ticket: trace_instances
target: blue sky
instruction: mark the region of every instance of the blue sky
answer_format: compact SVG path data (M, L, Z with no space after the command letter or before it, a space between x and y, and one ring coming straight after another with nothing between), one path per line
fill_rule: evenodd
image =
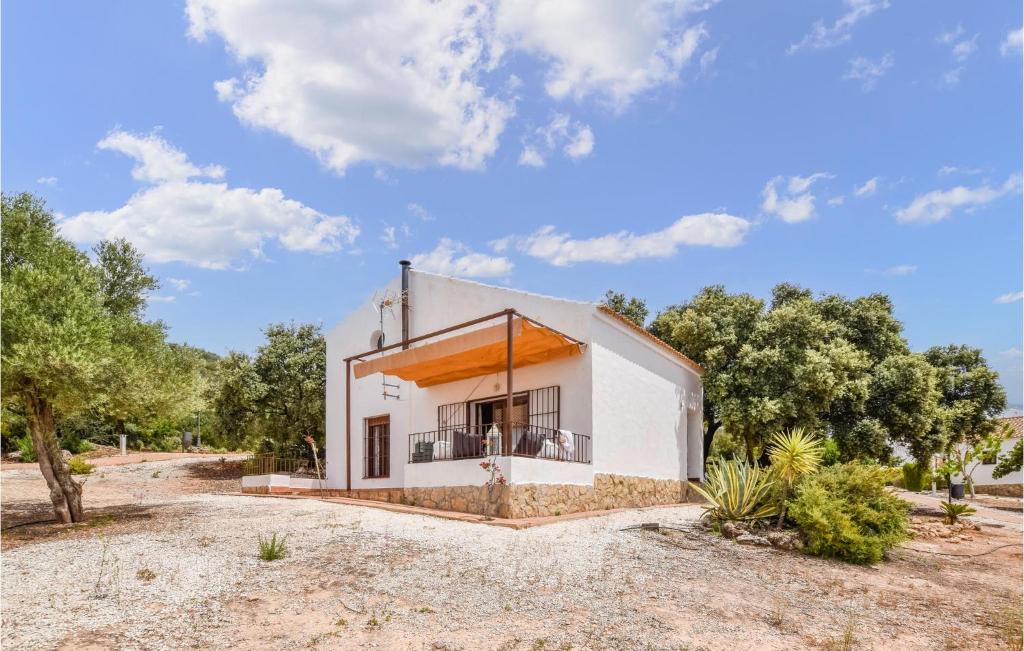
M980 346L1002 374L1014 404L1022 401L1021 7L1019 3L889 2L882 0L771 3L709 2L609 3L564 1L321 4L197 0L186 4L5 2L2 10L3 190L37 192L61 215L63 231L85 248L100 237L123 236L136 242L163 283L148 312L169 324L172 338L221 352L258 346L261 328L274 321L318 321L330 327L397 272L397 259L411 257L423 268L576 299L598 299L609 287L645 298L653 310L687 299L707 283L766 296L775 283L789 280L821 292L890 294L914 349L954 342Z

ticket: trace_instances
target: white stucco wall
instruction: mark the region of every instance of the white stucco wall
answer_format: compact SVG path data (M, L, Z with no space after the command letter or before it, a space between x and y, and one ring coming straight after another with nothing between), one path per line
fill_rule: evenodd
M595 472L669 479L700 477L702 464L701 384L699 376L656 345L601 313L593 304L557 299L412 270L410 274L410 337L414 337L511 307L549 326L588 343L583 355L515 370L514 392L559 386L561 428L591 436L593 465L515 458L503 464L508 479L515 483L591 483ZM387 382L399 385L400 400L384 400L380 374L353 381L351 408L352 488L368 488L480 484L486 479L476 460L408 464L408 433L436 430L438 405L503 395L506 391L504 372L422 389L389 376ZM327 484L332 488L346 488L344 358L371 348L370 334L380 326L368 298L367 303L327 334ZM363 418L389 414L392 447L389 478L363 479ZM401 339L400 309L396 308L395 317L385 316L384 328L388 344ZM386 287L397 295L401 284L397 276ZM496 319L476 327L485 327L499 323Z
M700 477L702 436L701 419L701 381L696 372L682 365L668 353L641 335L624 329L606 315L596 311L593 318L591 348L593 375L593 443L595 472L669 479Z
M504 372L421 389L414 384L389 377L387 382L399 385L400 401L383 399L380 373L352 382L352 488L400 487L408 484L404 477L407 467L454 463L408 464L408 433L436 430L438 405L505 394ZM594 305L567 301L412 270L410 274L410 338L509 308L513 308L579 340L588 340ZM344 358L370 349L370 335L379 325L369 301L327 334L327 433L328 485L333 488L345 488ZM589 346L584 355L514 370L514 392L553 386L560 386L561 428L589 434L592 414ZM391 471L387 479L362 479L362 419L385 414L391 417ZM385 315L385 332L388 344L401 340L400 309L396 308L394 319ZM574 478L573 472L559 467L567 464L548 462L553 477ZM401 286L398 276L386 287L397 294ZM476 327L486 327L501 323L496 319ZM418 474L413 481L429 481ZM434 476L437 471L416 471Z
M992 472L995 468L997 464L981 464L972 472L972 478L976 486L1018 484L1022 484L1022 472L1018 471L1010 473L1000 478L996 479L992 477ZM1004 440L1001 447L1000 457L1008 453L1020 439L1019 437Z

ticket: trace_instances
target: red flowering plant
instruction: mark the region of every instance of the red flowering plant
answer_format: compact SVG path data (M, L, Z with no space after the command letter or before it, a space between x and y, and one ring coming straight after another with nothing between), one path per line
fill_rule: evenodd
M486 460L480 463L481 468L485 471L489 473L489 478L484 485L489 487L497 485L506 485L507 481L504 476L499 465L495 457L490 460Z

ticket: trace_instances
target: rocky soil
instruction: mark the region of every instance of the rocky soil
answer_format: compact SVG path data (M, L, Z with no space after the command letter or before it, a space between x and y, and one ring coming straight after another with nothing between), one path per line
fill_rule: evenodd
M67 529L43 523L4 532L2 637L4 649L283 649L306 648L456 649L735 649L859 648L965 649L1020 648L1021 568L1020 528L985 525L914 540L878 567L855 567L758 544L741 544L708 531L698 523L699 506L637 510L519 530L319 501L217 494L238 484L218 462L179 460L110 468L90 479L85 491L92 522ZM45 488L38 476L21 469L2 473L4 527L29 513L45 511ZM257 560L257 535L287 535L288 557L272 562ZM915 526L922 532L944 527L935 516L915 516ZM654 532L634 527L652 520L666 526Z

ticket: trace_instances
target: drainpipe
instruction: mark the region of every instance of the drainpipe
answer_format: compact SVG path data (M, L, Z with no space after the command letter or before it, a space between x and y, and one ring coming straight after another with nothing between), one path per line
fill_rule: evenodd
M407 260L401 260L401 317L403 350L408 349L409 329L409 274L411 262Z

